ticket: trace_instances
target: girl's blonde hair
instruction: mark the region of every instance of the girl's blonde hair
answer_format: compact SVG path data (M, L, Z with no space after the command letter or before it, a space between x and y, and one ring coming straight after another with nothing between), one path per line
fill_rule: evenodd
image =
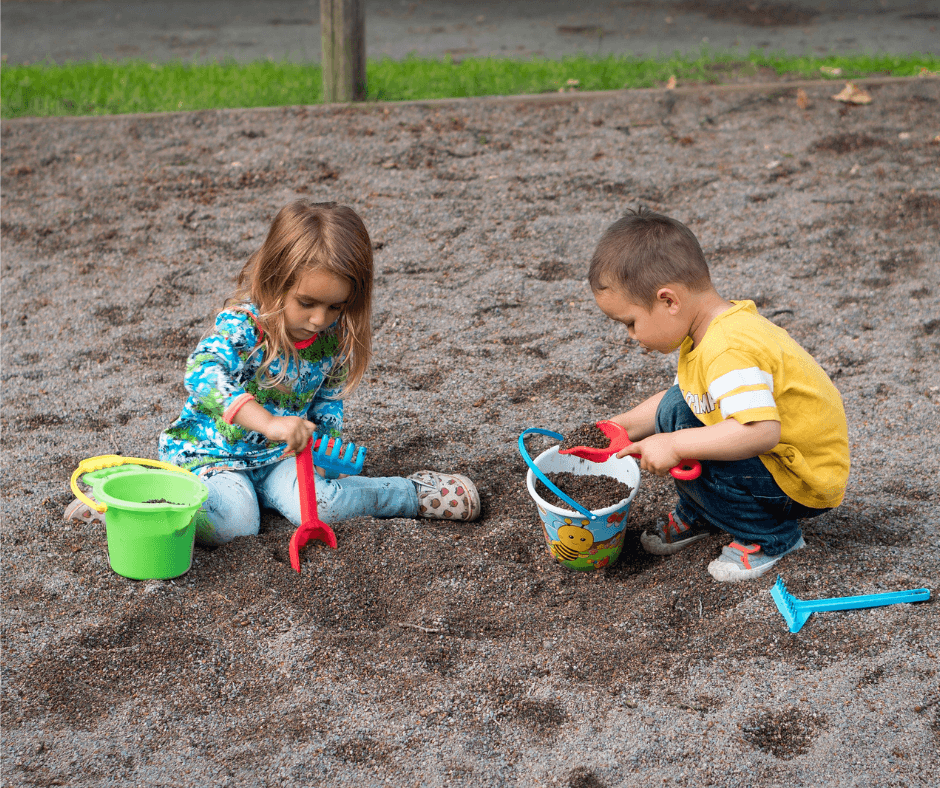
M224 304L235 309L249 300L258 308L260 326L264 333L257 348L264 351L259 375L264 379L273 361L290 355L297 364L299 355L286 330L284 312L286 299L303 275L312 270L324 271L350 282L350 296L339 318L338 332L340 365L347 367L343 397L353 391L361 381L371 357L371 307L373 276L373 259L371 239L361 218L351 208L331 202L320 203L298 200L287 205L278 212L262 245L248 260L238 275L236 291ZM279 375L266 381L265 385L275 387L283 378L286 368Z

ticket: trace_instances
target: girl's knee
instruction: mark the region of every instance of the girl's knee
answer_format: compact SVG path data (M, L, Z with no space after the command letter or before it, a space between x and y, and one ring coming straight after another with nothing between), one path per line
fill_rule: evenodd
M196 541L203 546L218 546L229 542L238 537L258 535L260 527L260 513L257 499L250 481L241 475L226 473L210 477L206 482L209 492L207 501L195 516Z
M195 516L195 541L202 546L213 547L221 546L241 536L254 536L258 534L260 527L260 515L251 519L219 517L217 513L211 514L201 509Z

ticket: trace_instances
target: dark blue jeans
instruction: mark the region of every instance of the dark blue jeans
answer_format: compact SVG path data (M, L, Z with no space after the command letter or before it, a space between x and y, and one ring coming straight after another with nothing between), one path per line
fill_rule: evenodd
M802 535L798 520L819 515L828 510L808 507L789 498L780 488L758 457L734 461L702 460L702 475L693 481L674 480L679 499L676 511L679 518L688 525L700 528L708 526L725 531L742 543L757 543L768 556L780 555L790 549ZM663 433L703 426L684 400L678 385L672 385L659 404L656 416L656 432Z

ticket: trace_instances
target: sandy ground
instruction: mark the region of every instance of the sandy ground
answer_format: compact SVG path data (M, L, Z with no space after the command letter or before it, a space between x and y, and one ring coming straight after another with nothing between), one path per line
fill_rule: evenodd
M599 233L626 208L644 203L682 219L699 235L723 295L750 299L812 352L841 388L849 417L854 469L844 505L806 525L807 548L778 565L788 587L801 600L936 587L940 560L935 462L940 455L940 257L939 82L915 80L869 85L871 105L849 106L831 100L839 85L716 88L414 105L233 111L119 118L4 122L2 127L3 461L2 510L2 783L11 786L650 786L928 786L940 769L940 616L936 602L814 615L798 633L789 632L769 593L775 575L737 586L714 583L704 568L724 544L716 535L669 559L644 554L638 535L673 502L669 482L645 475L631 510L622 560L594 574L569 573L550 559L515 441L526 426L565 430L621 411L672 382L676 359L643 353L597 311L583 278ZM109 453L154 457L157 436L181 407L183 363L278 208L300 195L355 206L371 230L377 257L376 357L364 384L347 405L348 437L369 447L368 474L405 474L424 467L464 471L479 483L484 517L473 525L367 519L337 524L338 550L312 546L298 576L287 564L288 523L266 513L260 536L196 554L191 572L173 581L130 581L109 571L104 528L62 521L71 472L83 458Z

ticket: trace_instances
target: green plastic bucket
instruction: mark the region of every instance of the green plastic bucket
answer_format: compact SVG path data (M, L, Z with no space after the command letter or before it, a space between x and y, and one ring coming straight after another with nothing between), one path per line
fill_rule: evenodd
M194 515L208 498L208 487L193 474L182 469L145 468L135 464L123 464L117 467L105 467L85 473L84 481L91 486L96 501L106 506L106 527L108 554L111 567L117 574L135 580L175 578L184 574L191 568L195 536Z

